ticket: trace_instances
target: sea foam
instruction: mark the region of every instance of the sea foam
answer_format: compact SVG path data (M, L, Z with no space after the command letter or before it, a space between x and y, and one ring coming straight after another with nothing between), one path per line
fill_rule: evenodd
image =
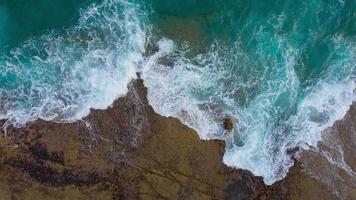
M127 84L136 76L137 66L142 60L142 54L144 50L145 34L143 23L145 15L138 13L139 7L129 2L118 0L105 0L99 4L93 4L86 9L81 11L81 16L78 24L62 33L53 32L31 39L19 47L12 50L9 55L0 58L0 70L1 86L0 91L1 119L7 119L7 124L11 123L17 127L39 118L50 121L67 122L80 119L88 114L91 108L104 109L120 96L125 95L127 91Z
M223 161L230 166L249 170L258 176L262 176L266 184L271 184L285 177L293 161L286 151L298 147L306 149L317 144L321 137L321 131L343 117L349 106L355 99L356 62L355 39L345 38L342 34L323 38L324 42L328 44L330 55L321 73L314 77L308 77L303 70L304 64L301 60L306 46L295 44L313 41L318 34L312 32L309 39L304 34L284 33L283 24L286 19L285 13L267 21L256 21L256 15L250 15L254 24L261 24L260 28L254 32L253 38L245 44L238 38L228 44L216 41L209 44L206 51L196 55L189 55L189 48L165 37L158 41L159 51L149 56L144 56L145 40L149 37L145 13L140 6L126 1L114 0L105 0L99 4L94 4L81 12L81 17L77 25L67 30L63 34L52 32L30 40L19 47L11 51L10 55L0 57L0 119L7 119L5 126L11 124L19 126L39 118L50 121L68 122L80 119L88 114L91 108L105 109L118 97L126 94L128 84L139 70L142 74L145 84L148 88L148 101L160 115L178 117L184 124L196 130L201 139L224 139L227 145ZM236 122L231 133L223 129L222 122L225 117L231 117ZM169 59L173 66L166 66L162 59ZM276 34L269 30L279 29ZM247 46L254 42L256 46Z
M325 73L315 84L303 87L294 69L299 52L286 43L282 52L284 57L279 67L273 66L259 71L255 69L249 69L251 74L248 80L241 80L239 71L246 70L243 65L241 69L233 68L236 61L242 65L251 62L237 45L228 49L214 45L209 52L189 59L185 55L174 42L168 39L162 39L158 43L161 50L145 61L143 77L148 88L148 98L155 111L165 116L171 116L179 118L183 123L196 130L202 139L224 139L228 144L224 157L224 163L230 166L249 170L258 176L262 176L266 184L271 184L285 177L289 169L293 164L291 156L287 154L288 150L298 147L307 149L311 146L315 146L321 138L320 134L322 130L330 126L337 120L343 117L351 104L356 98L354 90L356 88L355 84L354 51L352 43L339 37L338 41L334 39L335 56L339 58L332 62ZM233 117L237 123L232 134L225 131L222 126L222 119L227 116ZM159 59L169 55L174 61L174 67L160 65ZM221 53L227 51L233 56L223 57ZM241 91L250 92L250 96L244 95ZM246 104L240 104L242 100Z

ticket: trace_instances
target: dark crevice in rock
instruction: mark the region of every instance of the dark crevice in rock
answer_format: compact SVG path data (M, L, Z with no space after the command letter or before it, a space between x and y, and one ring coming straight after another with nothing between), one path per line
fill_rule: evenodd
M29 149L29 150L33 156L37 159L41 160L45 160L57 163L63 165L64 165L64 157L63 152L48 152L46 148L42 145L39 143L35 143L35 145L31 146Z
M27 162L23 160L15 160L11 159L6 161L5 164L9 165L16 168L21 169L26 173L33 179L49 186L62 186L69 185L86 186L93 185L99 182L99 174L96 172L79 172L81 171L75 173L70 170L64 170L60 171L46 166L41 163L33 162Z
M226 166L222 163L225 145L223 141L212 140L203 142L194 131L181 123L178 119L162 117L155 113L146 98L147 90L143 84L143 79L133 80L128 87L129 91L127 95L116 100L113 105L105 110L98 110L92 109L89 115L82 120L72 123L56 123L39 120L32 122L21 128L8 127L8 137L6 141L0 137L0 154L1 158L0 175L0 192L8 193L16 199L28 199L26 191L31 191L41 194L40 198L51 199L56 192L61 195L53 199L73 199L78 198L85 199L224 199L315 199L323 187L303 172L301 164L297 161L286 178L270 186L264 185L261 177L256 177L249 171L233 169ZM235 127L231 118L223 124L227 130L231 130ZM288 153L295 154L298 149L291 149ZM13 181L12 176L16 176L17 180ZM308 193L299 192L307 189ZM76 197L68 197L74 193ZM57 191L51 193L42 191ZM1 126L5 121L0 121ZM14 143L17 147L13 148Z

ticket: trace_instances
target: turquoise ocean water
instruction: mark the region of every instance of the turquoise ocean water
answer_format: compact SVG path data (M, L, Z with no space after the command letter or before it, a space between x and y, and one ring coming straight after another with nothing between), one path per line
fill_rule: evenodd
M39 118L52 121L67 122L80 119L88 113L90 108L106 109L115 99L127 93L127 83L140 71L148 89L149 102L160 115L177 117L185 124L195 129L202 139L225 139L228 143L223 161L230 166L251 170L255 175L263 176L265 182L269 184L284 177L293 162L286 152L296 147L308 148L317 144L322 130L331 125L334 121L343 117L352 101L356 100L356 2L352 0L312 0L308 1L270 0L259 1L253 0L189 0L175 1L153 0L39 0L35 1L13 0L0 0L0 118L8 120L3 128L10 124L21 126L28 122ZM226 133L221 124L225 117L232 117L236 124L232 133ZM158 51L152 51L152 44L158 45Z

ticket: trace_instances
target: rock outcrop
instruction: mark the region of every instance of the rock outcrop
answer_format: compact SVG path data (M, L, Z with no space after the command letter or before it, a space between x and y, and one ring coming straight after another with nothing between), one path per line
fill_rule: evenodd
M232 118L228 117L226 117L223 122L223 126L225 130L231 131L234 127L234 123Z
M309 151L301 151L299 160L302 162L306 172L320 182L339 199L356 199L356 155L355 151L356 147L356 102L354 102L343 119L336 121L332 127L328 128L322 132L322 140L318 142L318 145Z
M328 191L324 192L324 185L303 172L302 165L298 162L291 170L287 178L271 186L264 185L262 179L254 176L248 171L232 169L221 163L225 147L224 142L214 140L202 141L194 131L173 118L162 117L155 113L145 97L147 92L142 80L138 79L133 81L129 86L129 93L115 101L112 106L104 110L91 110L91 114L80 121L69 123L57 123L38 120L28 124L22 128L8 127L5 135L1 134L0 145L0 199L180 199L310 199L319 199L320 195L325 199L335 197Z

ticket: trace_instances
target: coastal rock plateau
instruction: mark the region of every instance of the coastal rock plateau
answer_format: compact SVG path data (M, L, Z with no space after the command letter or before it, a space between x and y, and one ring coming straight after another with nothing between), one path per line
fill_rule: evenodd
M287 177L271 186L264 185L261 177L256 177L248 171L233 169L224 165L222 161L225 145L223 141L212 140L206 141L200 140L195 131L184 125L178 119L164 117L155 113L146 98L147 90L144 86L143 80L137 79L130 82L128 94L116 100L113 105L105 110L91 110L90 115L81 120L71 123L58 123L39 120L32 122L21 128L7 127L6 133L1 133L0 144L0 199L130 199L218 199L336 199L336 194L330 188L327 182L312 178L311 173L303 168L308 163L296 160L296 164L291 168ZM344 196L349 199L356 196ZM4 124L3 120L0 125Z

